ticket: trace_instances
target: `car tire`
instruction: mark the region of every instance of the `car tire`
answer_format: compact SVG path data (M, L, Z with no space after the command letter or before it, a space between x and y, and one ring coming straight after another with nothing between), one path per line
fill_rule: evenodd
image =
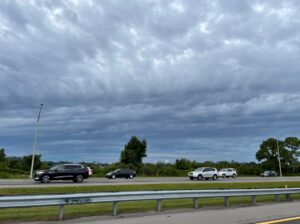
M233 173L232 178L236 178L236 174L234 174Z
M198 176L198 180L202 180L203 178L203 177L200 173Z
M133 179L133 175L130 175L129 178L132 179Z
M77 175L74 180L74 182L80 182L78 183L83 182L83 178L84 179L82 175Z
M222 178L225 178L227 176L224 174L223 173Z
M114 175L113 174L111 178L114 179L117 177Z
M213 175L212 179L215 180L219 179L218 178L218 176L217 175Z
M189 177L190 180L194 180L194 177Z
M50 181L50 177L48 175L44 175L41 179L41 182L44 183L49 183Z

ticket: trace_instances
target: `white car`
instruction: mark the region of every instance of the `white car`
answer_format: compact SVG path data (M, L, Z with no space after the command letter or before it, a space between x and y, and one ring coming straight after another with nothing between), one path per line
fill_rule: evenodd
M201 180L205 178L205 179L209 179L210 178L214 180L217 180L218 178L218 172L216 168L206 167L200 167L193 171L188 173L190 180L196 179Z
M221 177L226 178L224 177L230 178L228 177L236 178L237 176L237 171L233 168L224 168L220 170L218 175L220 176L218 177Z

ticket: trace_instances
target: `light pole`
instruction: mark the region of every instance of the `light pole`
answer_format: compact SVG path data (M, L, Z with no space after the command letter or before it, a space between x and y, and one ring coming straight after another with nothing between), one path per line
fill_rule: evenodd
M32 158L31 167L30 174L29 178L32 179L33 175L33 169L35 156L36 150L36 146L38 134L39 126L39 122L40 118L43 105L42 103L40 106L40 108L37 119L36 128L34 140L33 151Z
M279 146L278 139L277 140L277 153L278 157L279 169L280 177L282 177L281 163L280 158Z

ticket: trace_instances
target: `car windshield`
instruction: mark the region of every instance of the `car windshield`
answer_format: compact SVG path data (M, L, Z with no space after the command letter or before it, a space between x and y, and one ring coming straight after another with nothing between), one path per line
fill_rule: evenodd
M199 167L201 168L198 168L194 171L201 171L205 168L203 167Z
M121 169L117 169L112 172L117 172Z
M55 166L51 168L49 169L51 170L56 170L61 166Z

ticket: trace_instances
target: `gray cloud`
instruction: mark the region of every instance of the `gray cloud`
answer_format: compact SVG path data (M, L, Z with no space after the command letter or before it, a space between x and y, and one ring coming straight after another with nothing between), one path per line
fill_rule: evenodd
M263 139L272 136L282 138L299 133L299 108L300 95L299 86L299 28L300 18L298 1L160 1L69 1L0 1L0 146L6 148L9 155L22 155L31 153L34 133L34 126L39 104L44 103L40 129L39 150L45 159L61 160L113 162L118 160L120 151L132 134L148 139L149 145L147 161L170 160L181 157L199 160L236 160L247 161L254 160L254 154Z

